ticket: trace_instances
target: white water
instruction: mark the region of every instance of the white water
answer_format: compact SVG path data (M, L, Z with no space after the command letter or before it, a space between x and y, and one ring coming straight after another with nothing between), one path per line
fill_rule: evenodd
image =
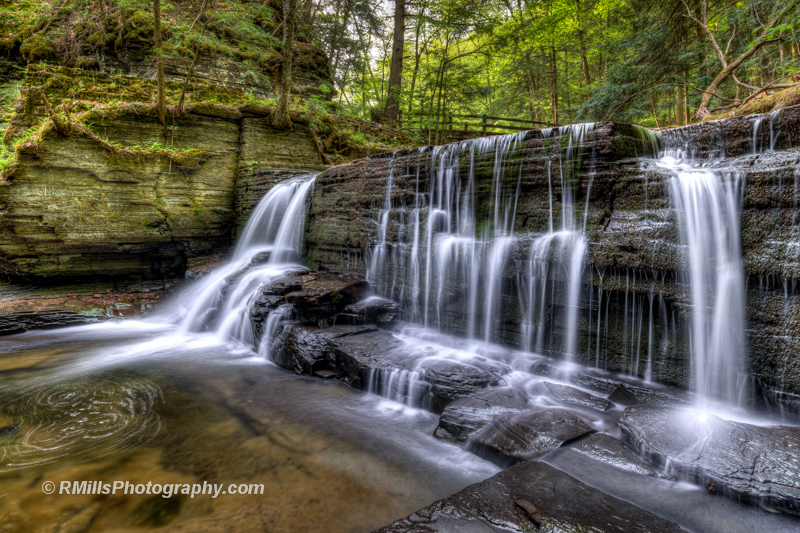
M299 262L308 193L313 187L316 174L308 174L286 180L275 185L256 206L244 229L231 261L200 280L197 285L184 292L179 302L179 322L184 332L209 331L222 341L233 339L255 349L258 340L254 336L249 314L253 303L265 285L290 271L296 271L305 269ZM286 317L288 310L280 309L270 314L264 328L271 336L265 336L257 350L266 359L270 354L272 341L280 321L276 317Z
M388 174L384 203L377 215L377 240L368 258L368 277L378 292L401 301L411 319L429 327L442 328L455 321L463 324L466 337L495 342L502 340L508 288L515 281L506 274L513 261L520 264L523 278L519 283L529 288L519 292L526 319L524 344L542 349L545 328L543 307L547 289L547 267L553 255L563 270L563 311L568 332L560 351L574 354L585 257L588 243L579 225L575 199L580 186L576 170L582 159L582 145L594 128L593 123L545 130L541 133L552 153L547 156L548 180L550 184L550 232L534 240L519 239L515 233L522 169L519 161L526 133L484 138L433 148L423 161L424 152L420 151L416 175L415 202L412 210L402 204L401 190L394 199L396 169L393 156ZM554 190L560 190L562 210L556 225L552 208ZM386 227L396 222L397 237L390 250L386 243ZM420 169L423 165L428 169L429 187L427 192L420 192ZM519 263L520 253L529 255L530 261ZM550 244L556 240L560 245L551 255ZM492 183L488 191L481 188L482 183ZM529 252L524 251L527 242L531 242Z
M690 336L693 386L701 399L715 398L736 405L745 381L743 377L745 349L745 280L742 260L740 220L744 181L741 173L724 169L715 170L704 166L686 155L686 149L667 150L658 164L673 173L674 177L670 182L670 195L677 212L688 286L692 303Z

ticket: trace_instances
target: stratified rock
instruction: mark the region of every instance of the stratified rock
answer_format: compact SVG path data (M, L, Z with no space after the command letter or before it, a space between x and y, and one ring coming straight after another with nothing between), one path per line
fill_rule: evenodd
M613 403L607 400L587 393L573 387L556 384L555 383L545 382L545 384L552 394L558 399L566 403L585 406L601 411L605 411L613 407Z
M343 311L345 307L358 301L363 298L369 289L369 283L360 279L340 276L335 274L320 273L303 277L301 290L285 294L286 301L293 305L299 319L304 323L325 327L334 323L336 315Z
M523 393L511 388L502 388L483 391L471 397L461 399L448 405L440 417L438 426L434 432L435 437L445 441L462 444L471 436L490 423L494 417L506 413L523 411L528 405L528 399Z
M321 371L329 367L332 356L331 351L332 345L325 336L319 335L315 328L299 326L290 327L281 349L272 355L273 362L298 374L311 374L317 371Z
M502 465L507 465L519 461L533 459L559 447L564 443L590 433L593 429L575 416L564 411L549 409L537 411L529 411L513 414L505 414L495 417L492 422L469 440L469 448L477 454Z
M318 373L323 370L334 372L337 378L358 389L369 390L396 400L440 412L451 402L473 395L478 391L499 380L499 376L472 366L448 360L436 360L417 368L418 354L413 352L405 342L386 331L370 325L358 326L337 326L322 328L305 325L292 325L288 331L284 345L274 357L276 363L298 373Z
M51 311L37 311L8 313L0 314L0 335L9 335L23 332L34 329L47 329L98 322L100 320L105 320L106 316L95 316L67 310L53 310Z
M337 315L336 322L342 324L351 324L355 325L372 324L387 328L391 327L400 316L401 310L399 306L392 301L381 297L373 296L353 304L346 306L342 312Z
M581 387L598 391L607 394L612 394L620 387L626 389L628 394L632 395L636 401L632 402L619 401L609 397L609 401L616 403L643 403L656 406L671 406L689 403L684 400L670 394L629 384L615 379L594 376L583 372L573 371L566 371L546 362L537 362L532 365L530 371L534 374L570 382Z
M498 382L499 377L472 366L448 360L439 360L425 365L423 378L432 385L433 401L432 410L438 413L442 412L447 405L458 399L468 397L480 390Z
M394 533L469 532L495 531L498 527L505 531L526 532L536 531L540 527L542 531L559 532L647 532L672 533L685 531L677 525L629 503L605 494L546 464L533 461L527 461L513 466L482 482L468 487L380 530L375 533Z
M618 425L637 449L662 463L667 463L678 472L680 477L705 486L714 487L715 492L729 495L741 500L757 503L795 514L800 514L800 429L792 427L761 427L723 420L715 416L688 411L635 405L626 409Z
M583 454L597 460L625 470L645 475L659 477L667 477L658 469L644 462L634 453L618 440L604 433L595 433L584 439L578 444L571 448L571 451Z

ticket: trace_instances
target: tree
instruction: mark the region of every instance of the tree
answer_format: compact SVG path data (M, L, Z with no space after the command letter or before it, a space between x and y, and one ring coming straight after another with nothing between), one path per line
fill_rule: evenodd
M164 70L162 56L161 31L161 9L160 0L154 0L154 47L156 55L157 75L157 91L156 110L158 119L162 126L166 127L165 83L164 76Z
M395 0L393 41L388 88L388 94L385 111L385 117L388 122L397 122L400 104L399 100L402 78L402 70L404 51L405 21L405 0Z
M702 0L700 17L695 16L687 3L683 0L687 13L687 17L695 22L708 38L723 68L704 92L700 104L694 117L701 119L710 116L709 105L716 94L721 84L734 75L739 67L762 47L768 44L782 41L782 37L779 33L775 35L774 29L783 16L796 2L784 2L777 0L771 7L768 22L762 25L762 29L755 41L751 43L749 47L730 62L727 57L730 47L730 41L725 51L720 47L710 26L708 14L708 0ZM763 89L747 86L752 89L756 89L759 93ZM733 29L734 34L731 38L732 41L737 30Z
M283 0L283 42L282 55L281 84L279 100L273 116L273 126L280 128L291 128L292 126L288 111L292 85L292 72L293 50L296 16L296 0Z

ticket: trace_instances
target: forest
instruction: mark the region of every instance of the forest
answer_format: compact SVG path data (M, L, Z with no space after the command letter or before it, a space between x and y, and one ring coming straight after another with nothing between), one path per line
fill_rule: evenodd
M603 120L631 122L653 127L680 125L727 113L773 93L793 87L798 81L797 1L778 0L722 1L708 0L420 0L372 3L366 0L328 0L309 7L305 26L330 54L337 98L343 109L363 116L386 103L385 111L408 127L445 123L449 115L491 115L556 124ZM390 81L394 71L399 71L398 84ZM391 95L397 103L387 102Z
M109 70L103 58L138 46L148 54L181 56L188 63L199 55L233 57L255 86L267 83L265 73L288 74L292 67L313 65L317 72L330 72L317 80L317 96L333 102L345 114L403 127L426 142L443 141L444 128L502 126L509 130L603 120L627 122L655 128L686 124L704 119L771 111L777 98L797 99L794 89L799 80L797 28L800 0L367 0L175 0L169 3L150 0L79 0L74 2L0 1L0 45L10 54L16 51L28 62L43 61L92 70ZM164 28L155 33L153 14L157 4ZM281 53L288 42L295 55ZM152 42L155 35L163 35L163 43ZM295 23L284 25L287 15Z

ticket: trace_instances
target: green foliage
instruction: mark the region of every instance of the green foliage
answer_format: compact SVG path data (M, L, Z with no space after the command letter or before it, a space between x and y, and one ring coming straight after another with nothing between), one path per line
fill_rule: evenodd
M527 1L423 0L409 5L406 26L401 105L407 127L416 128L422 141L435 141L451 114L486 115L562 124L601 120L634 122L653 127L677 123L677 85L688 92L682 105L694 116L706 91L724 68L706 31L701 26L703 0L557 0ZM771 82L790 84L800 81L800 47L795 28L800 12L799 0L742 0L730 2L708 2L708 25L729 63L750 49L755 52L736 69L738 82L729 76L714 92L711 112L731 112ZM379 7L366 9L358 0L341 0L344 8L326 13L325 28L318 33L330 50L341 109L366 118L386 101L391 42L392 12ZM345 29L334 39L333 29Z

